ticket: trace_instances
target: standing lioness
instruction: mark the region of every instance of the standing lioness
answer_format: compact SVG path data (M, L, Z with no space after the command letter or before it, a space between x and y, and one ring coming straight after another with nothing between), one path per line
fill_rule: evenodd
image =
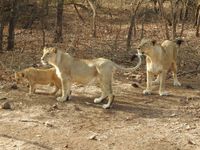
M151 94L152 88L152 82L154 75L159 75L154 83L160 83L160 86L159 93L161 96L166 95L168 95L168 93L169 92L165 91L165 82L167 73L170 69L172 71L174 80L174 84L175 86L179 86L181 85L177 78L177 64L176 66L177 53L180 45L183 41L182 39L178 39L174 41L165 40L162 44L163 45L157 44L155 40L146 39L142 39L142 40L138 47L138 53L142 53L142 54L146 55L146 65L147 71L146 69L147 75L147 86L146 90L143 91L144 94Z
M97 98L94 99L94 103L99 103L104 99L108 97L108 103L104 105L103 104L103 108L109 108L111 105L113 101L114 97L112 91L112 80L113 70L115 69L132 70L132 71L137 69L141 64L141 59L139 56L139 62L136 67L132 68L125 68L120 66L116 64L110 60L102 58L99 58L90 60L78 59L74 58L68 54L56 49L52 47L48 48L44 48L43 51L43 55L41 58L42 63L44 64L48 63L52 65L56 68L56 72L60 79L61 79L62 87L62 97L58 97L57 100L60 101L67 101L70 94L70 90L72 82L76 82L84 84L89 82L96 78L98 78L100 82L100 86L102 91L101 97Z

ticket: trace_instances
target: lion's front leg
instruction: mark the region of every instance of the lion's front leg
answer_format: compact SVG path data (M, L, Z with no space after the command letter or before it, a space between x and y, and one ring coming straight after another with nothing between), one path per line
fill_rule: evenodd
M59 101L63 102L69 100L70 93L71 89L70 91L71 87L71 80L69 78L63 77L65 78L61 77L62 91L62 96L57 98L57 101Z
M94 99L94 103L99 104L97 103L101 103L104 99L108 98L107 97L104 93L103 91L101 95L99 98L96 98Z
M33 94L33 92L34 94L36 89L35 88L35 84L31 83L29 83L29 95Z
M152 90L152 84L153 74L151 72L147 71L147 86L146 90L143 91L143 94L147 95L151 94Z
M168 71L163 71L160 75L160 87L159 92L160 96L166 96L170 94L166 91L165 90L165 83L167 72Z
M175 62L172 64L172 70L174 82L174 84L173 82L174 86L181 86L181 84L178 80L177 75L177 66Z

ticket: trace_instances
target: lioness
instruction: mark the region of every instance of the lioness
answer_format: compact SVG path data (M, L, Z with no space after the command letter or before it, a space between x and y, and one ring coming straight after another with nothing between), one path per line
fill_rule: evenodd
M169 70L171 70L173 74L174 82L174 86L181 86L181 83L178 81L177 76L177 67L176 62L178 49L183 41L181 38L178 39L174 41L165 40L161 45L157 44L155 40L146 39L142 39L141 42L138 47L138 53L142 53L142 54L146 55L147 79L147 85L146 90L143 91L144 94L151 94L152 90L152 83L153 83L160 83L160 85L159 92L160 96L168 95L168 93L165 89L165 85L166 75ZM152 82L153 80L154 75L158 75L156 81Z
M112 92L112 79L113 71L116 67L116 69L121 69L130 71L136 70L141 64L141 59L139 55L139 62L136 67L132 68L125 68L120 66L116 64L110 60L102 58L92 59L93 60L80 59L74 58L67 53L65 53L53 47L46 48L46 46L43 50L43 56L41 57L41 61L44 65L48 63L55 67L57 75L61 78L62 88L62 97L58 97L57 100L60 101L64 101L68 100L69 95L72 82L75 82L83 84L88 83L94 79L99 79L101 90L102 92L101 97L97 98L94 99L94 103L98 103L102 102L102 100L108 97L108 103L103 105L103 108L109 108L113 102L114 96Z
M36 88L35 85L38 84L43 85L52 84L56 87L54 92L50 94L56 94L59 89L61 89L61 82L59 78L57 77L55 68L45 69L38 69L31 67L15 73L15 78L18 83L20 79L21 80L24 79L24 78L28 80L29 84L29 94L35 93Z

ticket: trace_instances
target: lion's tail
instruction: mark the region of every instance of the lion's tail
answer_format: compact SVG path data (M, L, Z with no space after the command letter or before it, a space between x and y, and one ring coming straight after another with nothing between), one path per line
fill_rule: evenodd
M141 56L139 55L137 55L139 59L139 61L137 65L135 67L127 68L124 67L116 64L115 62L114 64L115 68L122 70L129 71L133 71L137 70L140 66L142 61L141 58Z

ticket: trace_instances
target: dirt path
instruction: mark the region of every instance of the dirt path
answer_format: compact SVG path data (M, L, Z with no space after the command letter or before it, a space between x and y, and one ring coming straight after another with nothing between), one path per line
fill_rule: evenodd
M101 105L93 104L93 99L99 95L100 90L96 86L80 87L74 86L72 100L64 103L57 103L54 96L44 95L36 95L30 96L26 94L28 89L23 87L16 90L4 89L0 90L0 104L9 100L14 110L7 110L1 109L0 126L0 150L14 150L18 149L23 150L63 150L67 149L82 150L105 150L109 149L118 150L187 150L196 150L200 149L200 106L199 102L200 98L200 84L192 80L180 79L183 83L183 87L179 88L172 86L170 80L167 87L172 95L167 97L159 97L156 90L154 95L148 96L142 96L142 89L133 88L130 83L126 83L119 81L115 81L114 86L114 92L116 96L115 102L112 109L106 110L102 109ZM187 86L189 82L191 86Z

